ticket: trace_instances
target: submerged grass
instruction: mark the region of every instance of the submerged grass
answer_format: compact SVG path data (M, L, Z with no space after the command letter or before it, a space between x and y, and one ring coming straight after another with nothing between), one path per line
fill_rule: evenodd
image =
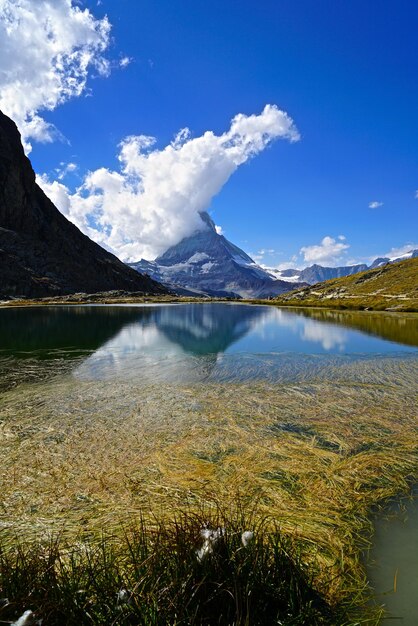
M364 606L369 594L361 556L371 536L370 511L398 493L406 493L418 476L417 359L378 358L313 364L309 372L292 383L265 381L196 384L150 383L139 385L134 381L91 381L64 375L49 382L23 384L3 394L0 416L2 465L0 469L1 491L0 525L3 539L3 586L14 569L24 581L27 562L42 568L42 550L50 535L60 533L60 542L49 549L58 583L40 586L30 580L19 596L4 588L2 593L20 599L16 610L50 606L40 597L54 588L56 605L71 553L71 545L80 540L80 528L92 544L86 554L101 554L102 563L83 558L78 589L86 587L86 571L93 580L89 598L99 598L93 623L111 623L118 587L133 589L143 575L131 563L126 538L122 539L120 529L141 520L147 531L142 541L155 556L155 596L146 596L145 609L135 595L133 623L182 623L257 624L252 617L249 621L233 621L232 612L218 621L188 621L182 612L185 604L197 610L194 603L202 586L195 549L204 520L227 528L226 559L218 571L220 579L204 578L204 599L218 593L238 611L235 586L237 572L259 567L239 545L239 532L260 526L256 534L265 563L245 593L239 586L240 604L251 590L251 601L266 597L256 581L272 579L279 590L281 548L276 555L274 545L290 546L291 563L299 564L308 588L322 597L327 609L350 607L349 618L333 615L329 624L360 623L355 605L363 615L369 615ZM139 614L156 606L155 598L175 612L165 622ZM118 562L105 584L104 562ZM294 614L288 624L316 624L308 619L298 622ZM109 535L104 543L97 542L104 527ZM247 515L236 515L236 502ZM15 535L19 534L24 545L16 546ZM170 537L175 537L175 548L170 553ZM75 570L68 585L77 585ZM164 572L175 572L173 584ZM369 621L364 623L377 623L376 613ZM38 604L26 604L33 597Z

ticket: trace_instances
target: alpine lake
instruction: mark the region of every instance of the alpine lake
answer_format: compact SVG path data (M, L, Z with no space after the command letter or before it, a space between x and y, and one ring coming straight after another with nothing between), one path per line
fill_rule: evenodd
M322 583L328 596L336 599L354 591L383 607L380 623L418 624L418 500L413 497L418 474L418 314L338 311L222 303L48 306L0 309L0 427L1 464L0 533L35 538L56 531L76 535L80 529L115 528L138 515L169 516L184 508L231 506L238 500L253 508L257 515L271 517L284 532L301 538L327 573Z

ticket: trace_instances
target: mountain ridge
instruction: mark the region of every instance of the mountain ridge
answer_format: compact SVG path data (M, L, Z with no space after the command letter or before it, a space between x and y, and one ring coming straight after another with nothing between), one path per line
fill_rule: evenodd
M378 257L369 265L365 264L361 264L332 267L322 266L318 264L314 264L300 270L291 268L284 270L277 270L273 268L266 269L273 275L284 280L303 282L305 282L311 285L331 279L347 276L365 271L368 269L374 269L383 265L398 262L407 258L413 258L418 257L418 249L412 249L401 257L394 258L384 257Z
M204 227L196 231L190 236L184 238L177 244L169 248L153 261L142 260L128 264L138 271L145 272L171 289L177 288L202 292L208 295L218 297L242 297L246 298L259 297L273 297L294 287L286 282L273 277L256 263L249 255L216 231L215 225L207 212L201 212L201 216Z
M408 259L386 264L360 273L334 279L292 291L277 298L275 302L284 306L337 308L403 311L418 311L418 255Z
M37 184L31 163L24 153L19 132L14 122L0 111L0 263L1 271L0 298L27 297L37 297L68 294L78 292L94 293L102 291L121 290L156 293L167 293L166 289L148 277L141 276L87 237L58 210Z
M200 296L205 295L217 297L269 298L305 285L312 285L332 279L356 274L402 260L385 257L377 257L369 266L365 263L345 266L329 267L316 264L300 269L292 268L281 270L258 265L249 255L216 231L215 225L207 212L201 212L202 228L169 248L152 262L144 259L128 264L138 271L146 273L179 294ZM418 250L411 250L407 255L413 257L418 256Z

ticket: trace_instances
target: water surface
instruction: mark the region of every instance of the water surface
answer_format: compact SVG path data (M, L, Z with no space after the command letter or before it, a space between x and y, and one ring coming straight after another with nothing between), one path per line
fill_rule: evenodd
M369 556L369 565L368 572L371 584L376 591L376 601L385 607L387 614L382 623L388 625L393 623L402 626L416 626L418 622L418 491L416 491L414 500L394 505L387 510L385 515L376 520L373 547Z
M241 380L258 377L274 380L287 380L305 369L344 359L356 359L379 355L383 357L417 355L418 337L418 316L368 313L282 310L274 307L216 303L207 304L45 307L0 310L0 357L18 361L22 359L48 360L53 359L81 361L74 364L74 374L79 377L99 379L156 377L163 380Z

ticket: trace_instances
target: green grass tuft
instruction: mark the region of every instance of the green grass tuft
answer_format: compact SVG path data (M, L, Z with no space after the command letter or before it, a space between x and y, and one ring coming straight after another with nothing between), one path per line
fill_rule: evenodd
M31 609L43 626L124 625L174 625L209 624L251 626L267 624L298 625L332 625L345 623L341 609L330 606L313 584L315 573L311 564L304 563L296 543L265 522L256 524L254 538L246 548L242 545L241 534L254 520L238 515L228 519L221 516L208 522L200 515L190 513L170 522L162 522L151 527L143 522L121 535L103 535L100 540L82 538L69 545L58 538L46 544L16 543L0 551L0 593L11 602L0 610L0 622L14 620L26 610ZM201 531L206 526L225 529L208 554L200 560L196 555L203 542Z

